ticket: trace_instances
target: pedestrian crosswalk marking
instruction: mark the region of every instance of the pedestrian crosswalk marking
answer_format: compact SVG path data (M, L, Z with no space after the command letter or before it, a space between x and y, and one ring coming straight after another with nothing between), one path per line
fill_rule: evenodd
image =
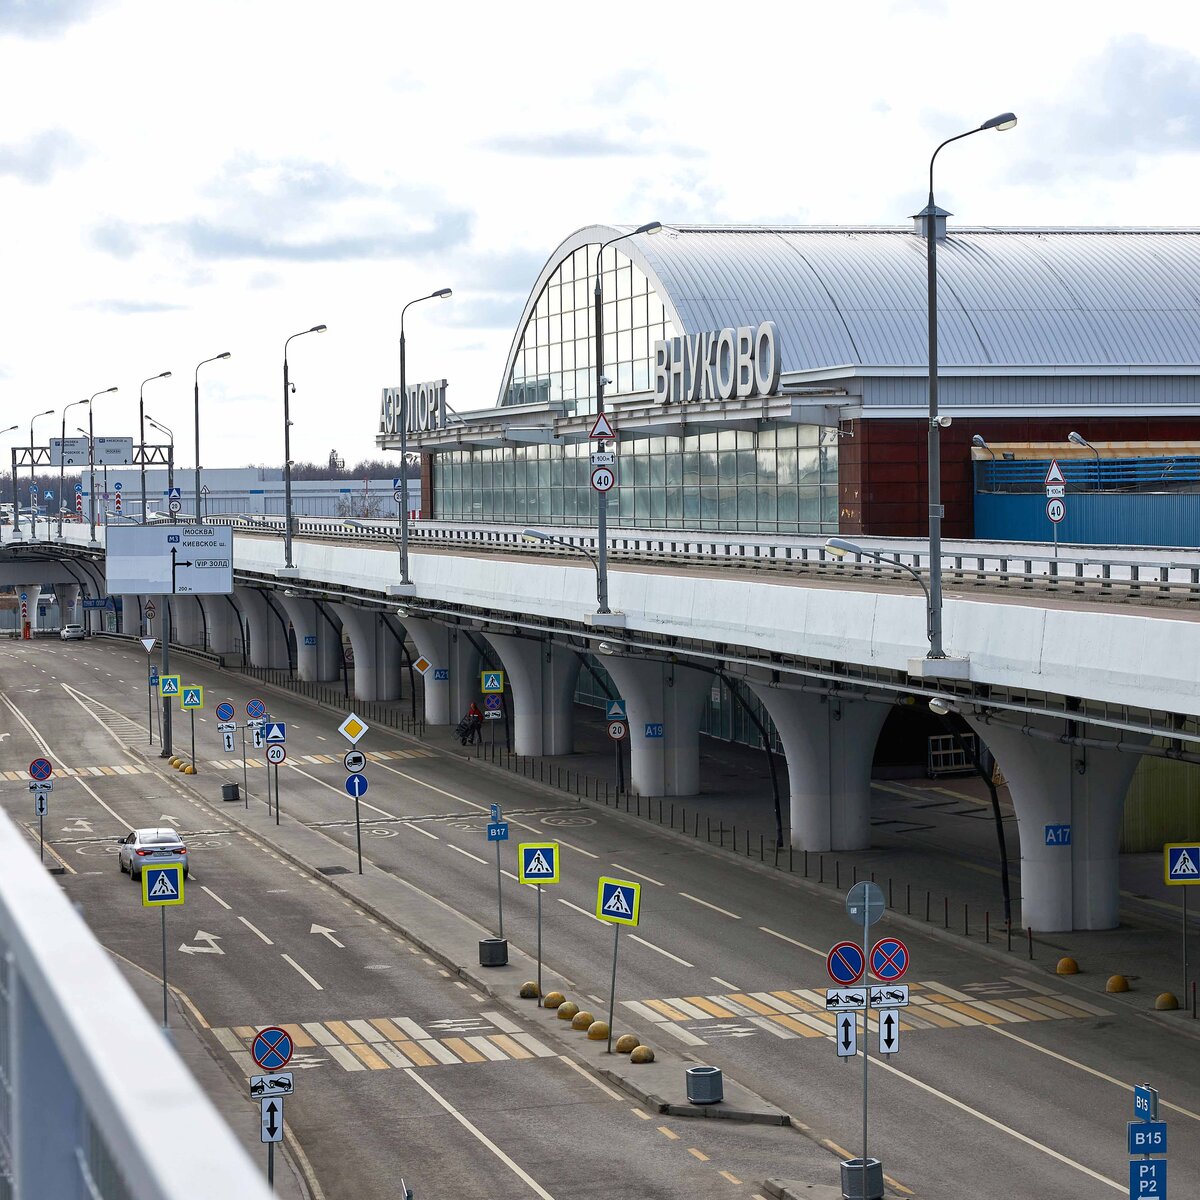
M57 777L107 777L151 773L151 768L143 764L130 764L68 767L56 766L55 771ZM0 775L8 782L26 782L31 778L26 771L4 770Z
M523 1061L556 1056L556 1052L506 1018L492 1021L497 1033L432 1038L417 1022L405 1017L369 1018L279 1025L291 1035L302 1058L308 1056L301 1069L332 1061L348 1072L375 1071L397 1068L450 1066L488 1062ZM259 1025L212 1028L214 1038L248 1076L259 1072L248 1051ZM501 1015L484 1013L483 1017L491 1019Z

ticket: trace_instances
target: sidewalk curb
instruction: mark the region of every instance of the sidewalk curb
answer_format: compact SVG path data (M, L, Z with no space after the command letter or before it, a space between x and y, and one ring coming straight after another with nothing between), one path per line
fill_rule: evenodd
M790 1180L766 1179L764 1183L764 1192L775 1200L842 1200L843 1195L840 1186L804 1183Z

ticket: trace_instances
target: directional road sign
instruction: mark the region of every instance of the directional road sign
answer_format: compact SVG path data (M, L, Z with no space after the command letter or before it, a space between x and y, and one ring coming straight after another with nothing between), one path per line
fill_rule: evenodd
M606 719L610 721L620 720L623 721L627 720L627 706L624 700L619 699L606 701Z
M554 842L519 844L518 851L519 882L523 884L557 884L560 880L559 844Z
M481 673L480 691L485 694L494 693L503 693L505 689L504 681L505 676L503 671L489 670Z
M343 758L343 763L344 767L348 773L353 774L361 772L366 764L366 756L363 752L352 749L346 752Z
M204 708L203 696L204 690L202 686L194 685L185 685L182 690L180 705L183 710L199 710Z
M1164 876L1166 884L1177 885L1200 884L1200 843L1176 843L1164 845Z
M228 594L232 592L233 533L231 527L182 524L108 526L106 540L105 574L108 594L160 595L183 594Z
M595 914L598 919L611 923L635 926L639 923L641 884L607 877L599 877Z
M294 1051L293 1039L286 1030L276 1027L266 1027L256 1033L251 1048L251 1054L256 1064L261 1068L268 1071L281 1070L290 1060Z
M857 1053L857 1019L853 1013L844 1013L836 1019L836 1041L837 1053L839 1057L854 1057Z
M867 999L867 992L861 988L827 988L826 993L826 1010L839 1012L857 1010L865 1007Z
M256 698L252 698L245 706L248 717L255 719L259 719L263 718L267 710L264 702L260 699Z
M607 727L608 735L612 740L617 741L623 740L627 736L628 730L628 726L626 722L622 720L610 720Z
M232 753L235 749L235 742L233 730L226 729L221 731L222 737L223 751L226 753Z
M899 938L889 937L877 941L871 951L870 962L872 976L883 982L890 982L899 979L909 967L909 954L906 946Z
M900 1036L900 1021L897 1015L891 1010L886 1010L877 1017L879 1045L879 1053L886 1055L898 1052Z
M271 743L266 746L265 755L266 761L277 766L286 760L286 751L285 746L281 743Z
M265 1144L281 1142L283 1138L283 1098L262 1098L261 1103L261 1118L260 1141Z
M489 842L496 841L505 841L509 839L509 823L501 821L496 821L488 823L487 830L487 838Z
M145 865L142 870L142 903L146 907L180 905L184 904L184 892L183 863L172 863L155 866Z
M264 728L264 740L271 744L275 742L282 743L286 741L286 728L283 722L270 721Z
M47 758L39 757L31 761L29 765L28 772L31 778L35 780L48 780L54 771L51 763Z
M339 725L338 730L353 746L363 737L370 727L353 712Z
M42 817L48 814L48 799L45 792L38 791L35 796L35 815Z
M1167 1159L1138 1159L1129 1162L1129 1195L1132 1200L1167 1200Z
M827 970L830 977L836 983L844 985L856 984L863 977L865 965L862 948L853 942L843 941L833 946L827 956Z
M1144 1154L1166 1154L1168 1149L1167 1136L1167 1123L1163 1121L1135 1121L1127 1123L1128 1151L1129 1155Z
M345 789L350 796L356 798L360 797L366 793L368 789L368 781L366 777L359 773L355 773L348 776L345 782Z
M870 1007L877 1008L901 1007L909 1005L909 985L903 984L889 984L887 985L870 985L869 990Z
M228 722L234 719L235 715L235 709L233 705L227 702L221 702L216 706L215 714L218 720L222 722Z
M178 675L161 675L159 679L159 688L161 696L178 696L181 691L181 677Z
M294 1090L294 1074L290 1071L282 1071L274 1074L251 1076L250 1081L250 1095L252 1099L293 1094Z

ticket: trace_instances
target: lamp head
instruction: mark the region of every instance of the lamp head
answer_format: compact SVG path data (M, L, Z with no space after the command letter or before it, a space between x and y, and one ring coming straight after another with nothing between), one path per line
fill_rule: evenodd
M539 542L547 540L548 535L535 529L528 528L522 531L522 539L533 542Z
M44 412L36 414L35 419L38 417L48 415L54 415L56 410L45 410Z
M172 372L170 371L166 371L155 377L160 379L171 378Z
M935 714L939 716L946 716L952 711L952 707L950 703L943 699L936 697L929 700L928 705L929 709Z
M1016 126L1018 122L1016 115L1010 112L1005 112L989 119L982 124L980 128L984 130L989 129L995 129L999 131L1006 131Z
M452 289L447 287L447 288L438 289L431 294L431 298L450 298L453 294Z
M972 445L978 448L985 449L989 448L984 438L981 435L977 434L972 436Z
M827 539L824 548L827 552L835 557L840 558L851 554L860 556L863 552L861 547L856 544L845 539L835 537Z
M652 235L659 233L663 227L661 222L657 221L652 221L641 226L635 231L635 235L645 234Z
M215 357L219 360L223 360L231 358L231 352L223 352Z
M617 652L617 648L611 643L606 641L602 641L598 643L596 648L598 653L606 655L612 655Z
M311 328L308 332L315 333L319 333L327 331L327 326L324 324L320 324Z
M1078 446L1091 449L1090 443L1077 432L1073 431L1068 434L1068 442Z
M405 617L409 616L410 612L409 608L404 604L396 606L395 610L395 614L401 617Z

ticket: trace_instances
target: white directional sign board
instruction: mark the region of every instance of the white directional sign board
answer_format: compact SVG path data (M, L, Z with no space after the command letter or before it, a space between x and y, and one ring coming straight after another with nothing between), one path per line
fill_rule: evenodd
M85 437L74 437L72 438L50 438L50 465L68 467L89 465L89 439Z
M226 526L164 525L109 526L107 532L106 583L110 594L168 595L173 594L228 594L232 592L233 532Z
M133 465L133 438L96 437L95 442L95 466Z

